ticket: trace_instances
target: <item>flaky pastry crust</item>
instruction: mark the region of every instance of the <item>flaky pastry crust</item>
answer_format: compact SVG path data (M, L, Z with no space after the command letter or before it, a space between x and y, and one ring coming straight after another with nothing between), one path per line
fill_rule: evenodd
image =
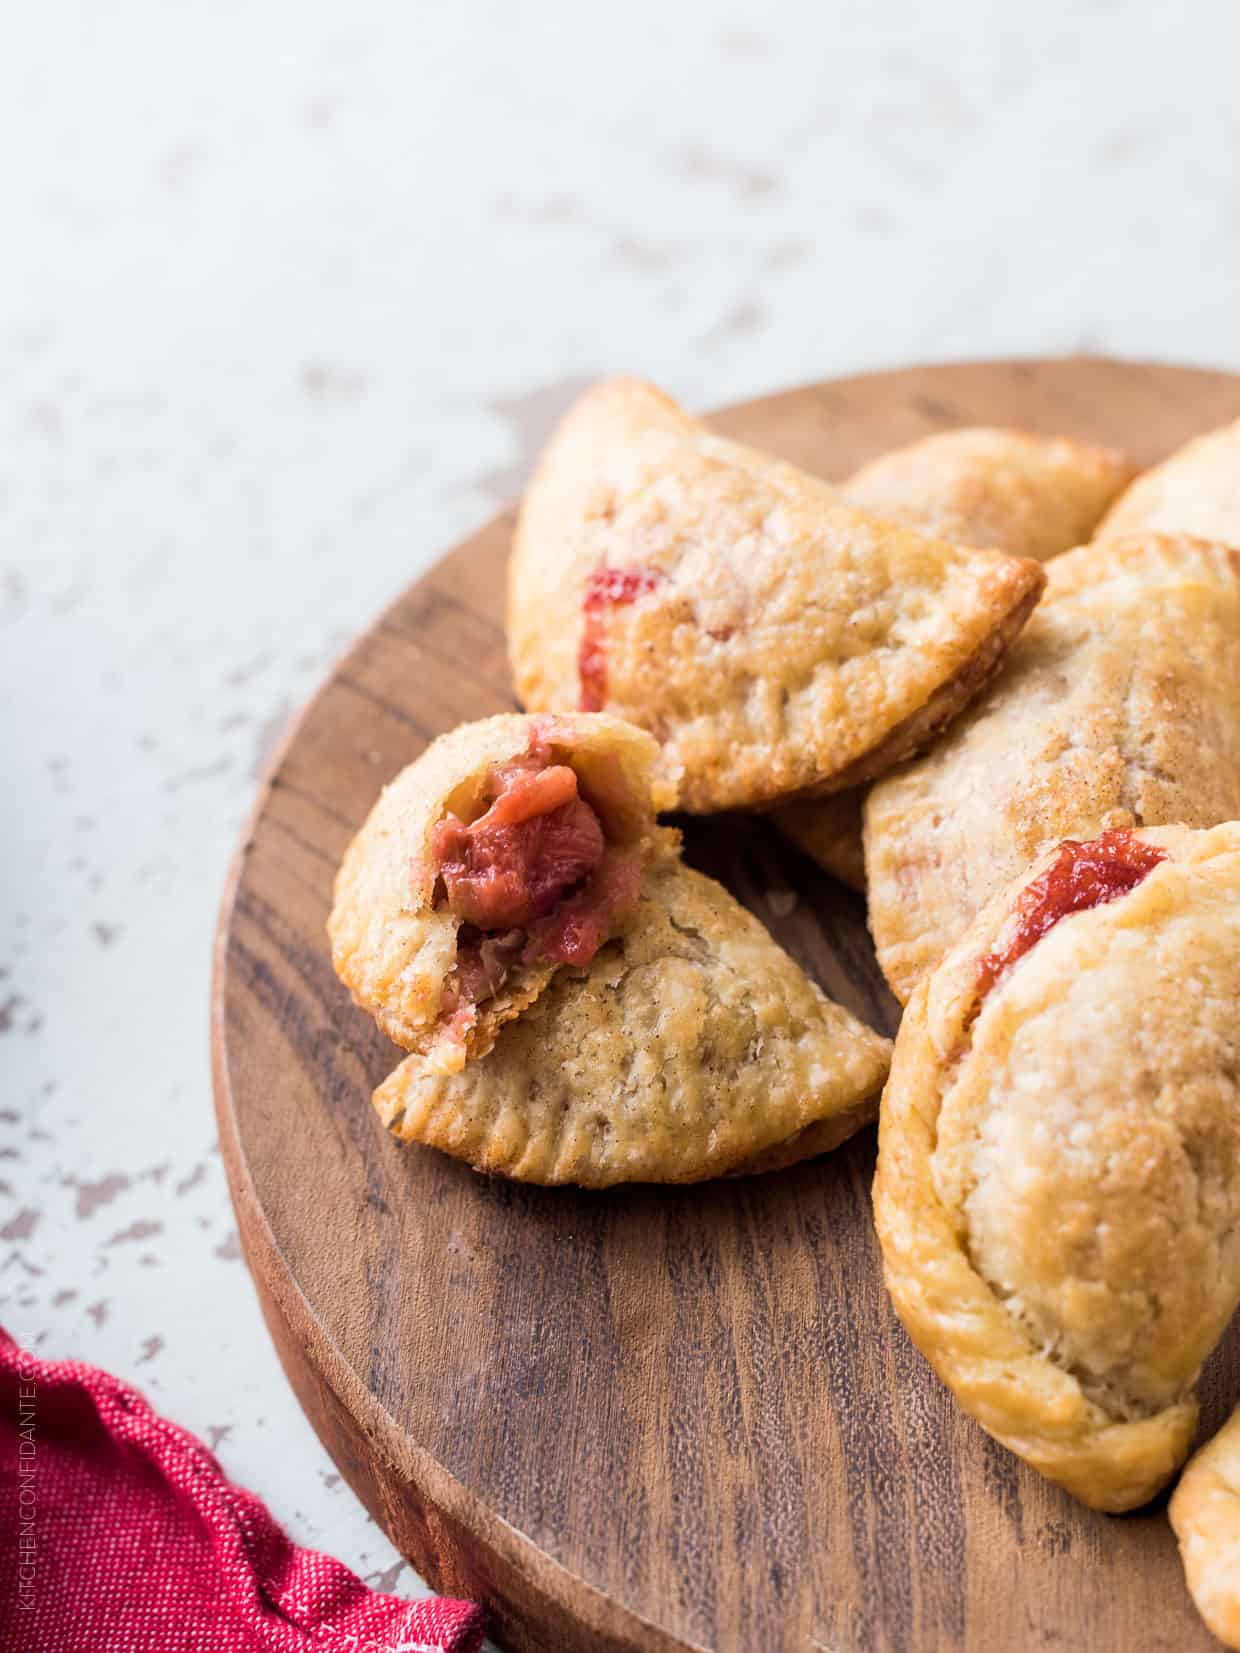
M965 427L939 432L882 455L856 472L841 488L844 498L873 514L900 521L922 533L958 544L1044 560L1086 541L1105 511L1135 474L1133 465L1117 450L1060 437L1045 437L1013 429Z
M1191 1446L1197 1414L1191 1387L1240 1298L1240 1081L1234 1025L1240 985L1240 824L1203 831L1171 826L1133 835L1164 857L1129 893L1061 919L986 990L986 960L1011 939L1021 892L1054 859L1051 854L989 905L933 976L919 986L903 1019L882 1106L874 1207L888 1290L912 1339L973 1418L1026 1461L1091 1506L1116 1512L1143 1504L1171 1476Z
M1011 429L968 427L939 432L882 455L857 471L842 487L842 497L859 507L954 544L1043 560L1085 542L1108 505L1134 474L1132 465L1116 450L1059 437L1043 437ZM862 790L779 806L771 817L787 836L828 871L858 890L866 889L862 839Z
M572 767L616 844L637 846L647 858L670 852L676 837L656 827L655 812L672 806L675 793L657 776L658 748L649 735L606 714L572 714L534 719L522 714L504 714L461 726L437 739L386 787L344 856L336 881L334 905L328 923L334 968L355 999L393 1040L435 1068L451 1072L490 1048L500 1027L537 998L559 967L546 962L518 966L498 994L480 1007L477 1020L464 1039L448 1038L440 1015L445 984L456 961L459 922L435 896L430 842L436 825L450 811L467 818L477 813L490 770L525 754L535 727L549 743L555 761Z
M639 907L622 934L602 949L585 972L562 969L538 1001L501 1030L489 1056L454 1075L434 1075L409 1058L377 1090L373 1101L393 1134L440 1149L482 1170L536 1183L600 1187L630 1181L684 1183L728 1173L765 1171L822 1152L874 1118L891 1044L825 997L752 915L715 882L670 859L651 869Z
M1240 1649L1240 1409L1236 1410L1213 1438L1190 1458L1170 1502L1168 1513L1178 1541L1187 1584L1193 1601L1212 1633L1229 1648Z
M1191 535L1240 547L1240 419L1233 423L1201 435L1174 452L1168 459L1139 476L1119 499L1098 527L1095 539L1104 540L1154 532Z
M508 629L514 679L522 702L532 709L574 706L587 689L596 703L656 734L685 809L696 812L759 805L793 795L836 790L868 779L920 748L975 694L1031 611L1044 581L1038 564L932 540L844 505L830 486L769 457L717 437L650 385L619 379L589 392L569 414L544 455L523 503L510 566Z
M931 751L872 787L865 802L865 850L870 922L881 966L896 996L906 1002L919 980L935 966L992 894L1021 872L1045 846L1069 837L1091 838L1103 829L1180 822L1203 827L1240 816L1240 555L1224 546L1182 538L1152 536L1084 547L1049 562L1046 595L987 696L968 710Z

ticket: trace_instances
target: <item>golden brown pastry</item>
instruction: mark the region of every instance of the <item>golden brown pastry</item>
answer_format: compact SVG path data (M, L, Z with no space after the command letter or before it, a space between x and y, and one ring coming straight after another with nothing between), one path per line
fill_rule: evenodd
M775 460L714 436L655 388L621 379L592 390L571 410L543 457L523 503L510 566L508 629L514 679L522 701L533 710L581 706L613 712L653 732L664 747L667 773L678 782L682 807L694 812L758 805L794 794L841 789L867 779L923 746L980 688L1029 614L1043 583L1038 564L930 540L842 505L831 487Z
M582 714L534 717L510 713L460 727L436 740L386 788L343 858L328 927L336 972L387 1035L434 1068L451 1073L490 1048L500 1026L534 1001L563 963L585 965L636 904L644 864L674 850L675 836L656 826L655 813L675 800L655 771L659 750L650 736L612 717Z
M902 522L920 532L961 545L994 549L1042 561L1086 541L1106 509L1134 475L1134 467L1116 450L1060 437L1044 437L1016 430L966 426L937 433L883 455L859 469L841 489L846 499L871 513Z
M1086 541L1106 507L1133 475L1133 467L1115 450L1058 437L1042 437L1019 431L983 427L946 430L884 454L858 470L842 489L842 497L859 507L954 544L1043 560ZM798 801L772 811L772 819L801 849L841 880L859 890L866 889L861 835L863 788L820 799Z
M1089 837L1111 827L1181 822L1201 827L1240 816L1240 555L1226 547L1184 538L1153 536L1084 547L1049 562L1047 594L988 696L960 718L931 752L873 786L865 804L865 848L870 924L883 970L897 997L904 1002L995 892L1023 871L1043 847L1067 837Z
M934 974L919 986L902 1021L882 1109L874 1207L888 1289L910 1336L968 1413L1019 1456L1089 1505L1114 1512L1139 1506L1167 1481L1189 1451L1198 1414L1192 1386L1240 1298L1240 1065L1237 1060L1236 1007L1240 999L1240 824L1204 831L1180 827L1115 832L1053 849L988 906Z
M1236 1410L1216 1435L1191 1458L1170 1501L1168 1513L1178 1539L1187 1585L1197 1608L1211 1631L1229 1648L1240 1649L1240 1409Z
M750 913L717 884L670 858L650 868L635 914L584 970L563 969L534 1004L500 1030L489 1055L455 1073L432 1073L418 1057L407 1058L375 1093L376 1108L394 1135L441 1149L481 1170L536 1183L599 1187L626 1181L686 1183L728 1173L766 1171L827 1150L874 1118L891 1045L825 997Z
M1240 547L1240 420L1196 438L1135 480L1102 521L1095 536L1098 541L1154 532L1187 534Z

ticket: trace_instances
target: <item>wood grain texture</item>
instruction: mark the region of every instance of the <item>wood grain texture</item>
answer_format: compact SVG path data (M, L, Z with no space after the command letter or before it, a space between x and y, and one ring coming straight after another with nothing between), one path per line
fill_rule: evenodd
M335 865L381 784L444 728L512 705L500 623L510 516L493 522L399 599L343 661L287 738L241 845L220 920L213 1004L213 1059L221 1139L247 1257L275 1343L301 1402L344 1474L400 1548L437 1587L483 1601L501 1645L518 1651L661 1650L1010 1653L1044 1647L1184 1653L1216 1646L1191 1609L1162 1509L1116 1520L1087 1511L1020 1464L963 1417L904 1337L883 1293L869 1207L873 1131L823 1160L764 1178L679 1190L631 1189L590 1196L490 1182L429 1151L401 1147L381 1132L367 1096L397 1057L334 979L323 934ZM836 479L885 448L956 423L1001 423L1113 442L1149 463L1196 431L1240 415L1240 379L1190 370L1083 359L923 368L831 383L764 399L717 416L716 428ZM759 820L720 818L691 825L689 858L723 879L833 995L882 1028L895 1028L857 898L818 872ZM1204 1428L1215 1428L1240 1390L1240 1337L1230 1335L1206 1373Z

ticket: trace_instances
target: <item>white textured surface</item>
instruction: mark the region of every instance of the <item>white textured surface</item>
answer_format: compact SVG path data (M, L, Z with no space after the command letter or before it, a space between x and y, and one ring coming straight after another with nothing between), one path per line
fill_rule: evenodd
M574 389L606 370L642 371L699 407L842 371L919 359L1085 349L1240 367L1238 7L1155 5L1063 0L1019 10L984 0L730 8L694 3L415 5L41 1L10 16L0 57L0 668L4 701L0 1173L0 1316L23 1341L111 1366L215 1445L229 1471L264 1494L294 1533L398 1591L417 1584L332 1470L281 1379L237 1247L211 1117L205 1034L210 937L224 868L269 742L344 641L408 580L517 488L534 451Z

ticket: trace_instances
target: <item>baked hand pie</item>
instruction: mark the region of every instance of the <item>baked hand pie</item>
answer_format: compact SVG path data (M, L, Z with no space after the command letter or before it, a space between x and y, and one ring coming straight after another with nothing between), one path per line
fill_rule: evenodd
M1106 509L1136 473L1133 466L1115 449L1058 437L1045 437L1017 430L985 427L964 427L936 433L885 454L862 467L841 487L844 497L864 510L904 523L922 533L959 544L1044 560L1087 541Z
M1195 1380L1240 1300L1240 1069L1235 1005L1240 1001L1240 823L1205 831L1179 827L1113 832L1056 847L991 902L933 975L919 986L904 1016L882 1105L874 1207L887 1285L908 1334L969 1414L1017 1455L1092 1507L1118 1512L1143 1504L1169 1479L1189 1451L1196 1426Z
M580 714L534 717L509 713L462 726L436 740L385 789L341 862L328 926L336 972L387 1035L434 1069L453 1072L491 1047L500 1026L534 1001L562 965L584 965L635 907L645 864L675 851L676 835L656 825L656 811L670 806L675 797L655 772L659 751L651 736L612 717Z
M1168 459L1139 476L1117 501L1100 525L1094 538L1101 540L1153 532L1186 534L1240 546L1240 419L1233 423L1201 435L1173 453Z
M1114 828L1179 822L1201 827L1240 817L1240 554L1223 546L1184 538L1153 536L1085 546L1048 563L1048 592L987 697L965 713L929 753L873 786L865 803L865 851L870 923L881 967L897 997L906 1002L917 982L936 965L985 903L1049 844Z
M1133 475L1133 468L1118 451L1060 437L1044 437L1009 429L967 427L943 431L883 454L856 472L842 487L842 497L861 508L954 544L1043 560L1085 542L1110 503ZM773 810L772 819L793 842L828 871L858 890L866 889L861 835L863 788L818 799L800 800Z
M1187 1584L1197 1609L1214 1635L1229 1648L1240 1649L1240 1409L1236 1410L1215 1436L1190 1459L1170 1501L1168 1513L1178 1540Z
M1044 575L1037 563L948 545L844 506L831 486L776 460L715 436L652 386L619 379L596 387L570 411L539 464L522 505L510 567L508 622L510 655L518 694L529 709L606 709L652 731L664 748L665 772L678 783L681 806L692 812L761 805L790 795L842 789L880 773L925 744L988 679L1040 595Z
M383 1123L398 1137L438 1148L481 1170L535 1183L598 1187L629 1181L685 1183L725 1174L771 1170L825 1151L874 1118L891 1045L823 995L750 913L717 884L672 858L651 866L632 918L586 967L561 970L539 999L501 1029L489 1054L455 1073L434 1072L418 1057L408 1057L374 1093Z

